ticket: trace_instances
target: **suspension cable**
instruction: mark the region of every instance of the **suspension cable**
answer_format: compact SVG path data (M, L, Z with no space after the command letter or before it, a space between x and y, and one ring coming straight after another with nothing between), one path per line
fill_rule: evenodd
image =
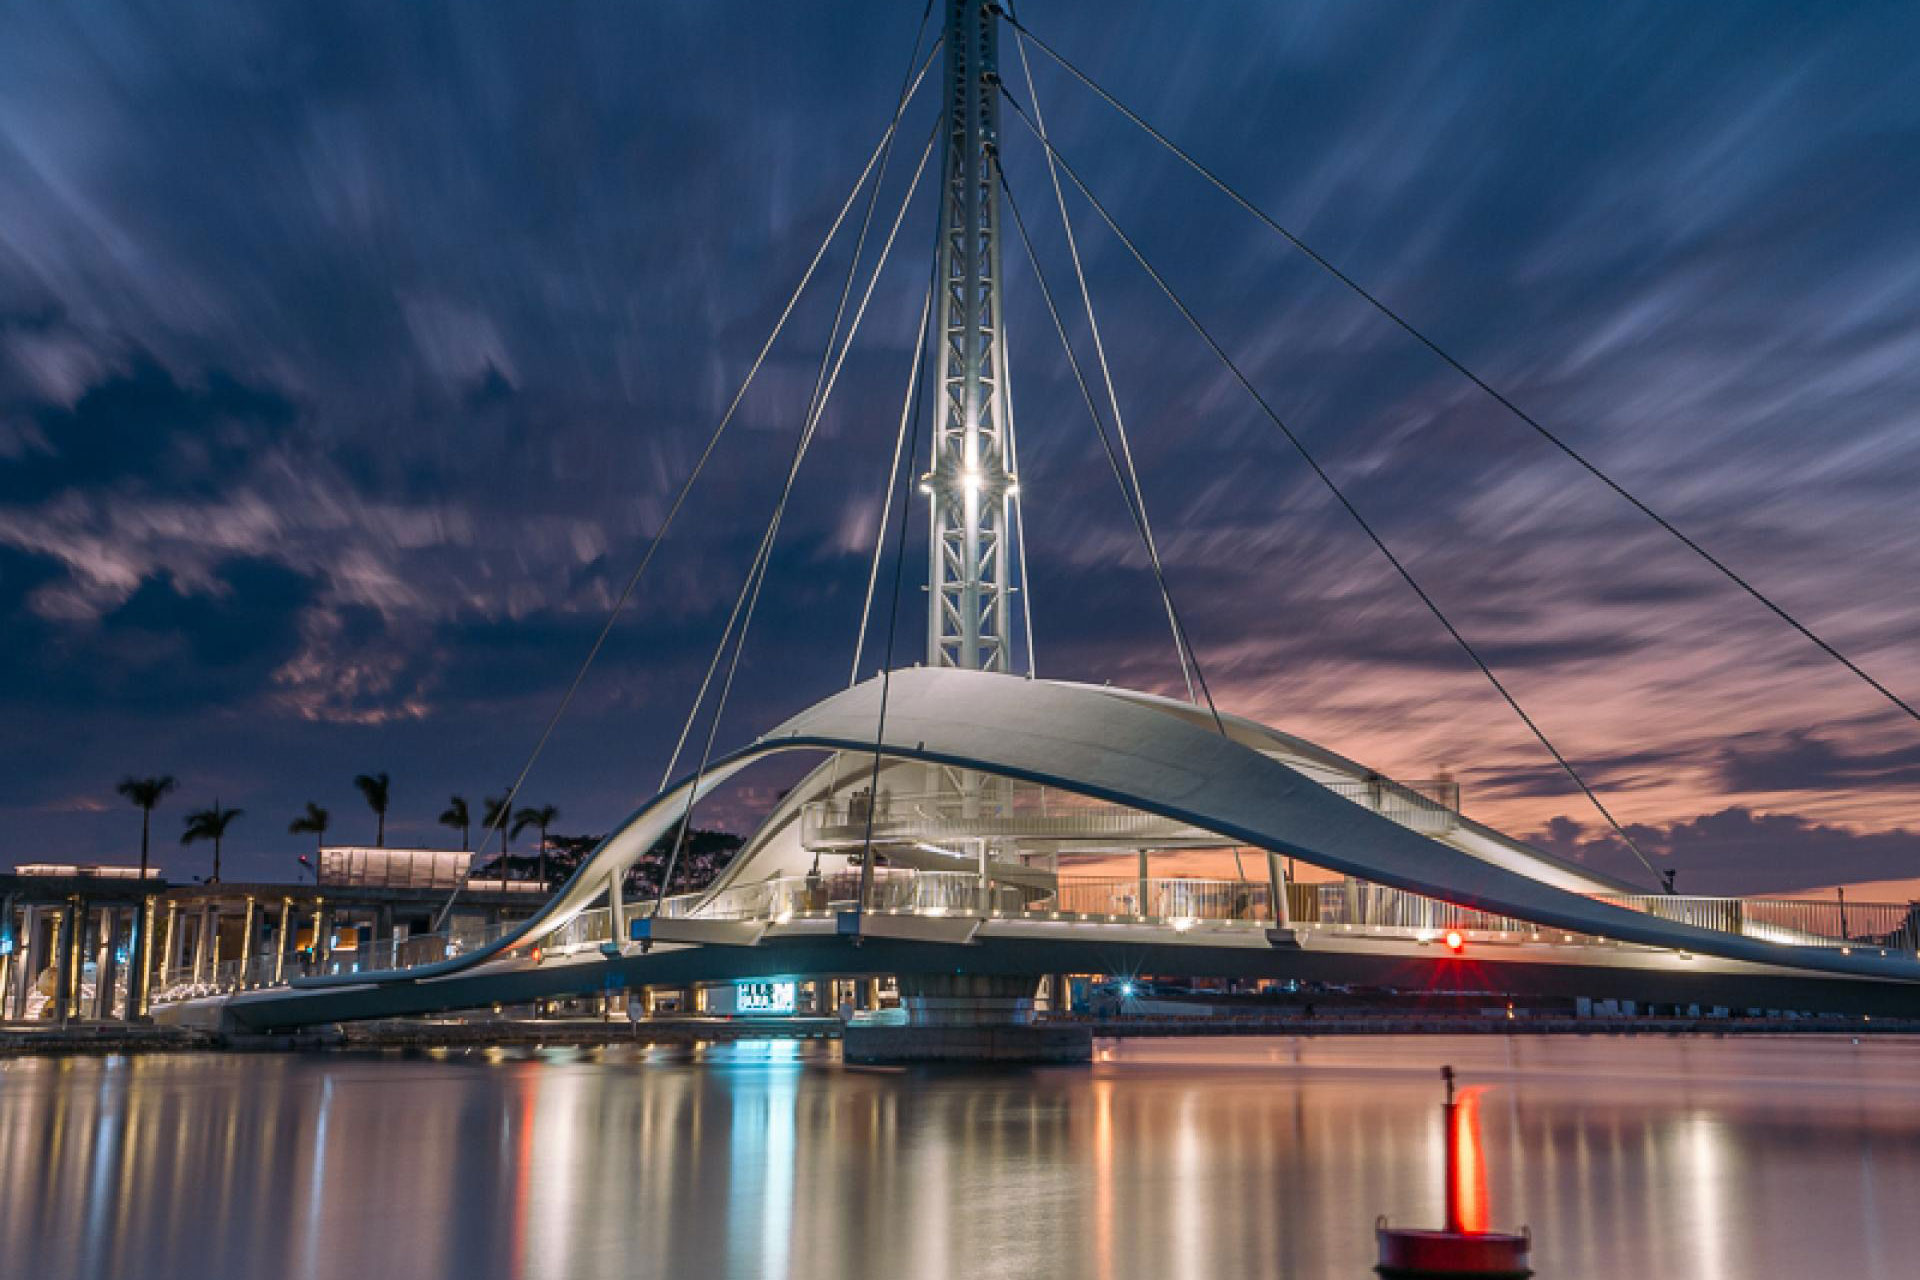
M513 804L604 647L618 619L641 582L691 492L722 439L858 197L896 133L901 119L940 50L938 41L916 72L915 76L790 295L744 377L653 534L641 558L609 610L605 620L506 795L499 814L483 833L477 847L483 852L495 834L505 826ZM443 929L463 886L457 883L435 918L434 930Z
M926 335L934 290L930 280L923 303L909 377L889 469L887 485L879 513L873 553L863 603L848 684L849 689L857 682L892 509L896 483L899 478L900 462L906 442L910 418L918 391L920 372L925 353Z
M1044 152L1048 174L1090 332L1126 474L1133 490L1134 501L1139 509L1139 522L1150 556L1158 560L1157 547L1102 335L1056 165L1051 152ZM1022 33L1016 26L1015 41L1029 102L1032 106L1034 121L1044 138L1046 129ZM1169 604L1168 615L1189 703L1197 702L1194 677L1187 663L1188 649L1181 644L1180 629Z
M771 564L772 549L803 462L893 248L902 223L916 193L938 134L937 126L929 135L917 166L889 230L836 358L831 337L822 357L822 370L831 370L818 385L821 392L808 411L778 500L687 720L666 771L669 781L738 619L739 630L709 722L700 761L688 793L686 808L654 901L657 915L682 850L737 670L757 603ZM844 290L850 293L858 272L858 258L850 266Z
M906 549L910 486L902 484L899 529L896 541L895 561L888 617L886 648L880 674L880 695L862 849L861 873L855 913L864 926L864 916L870 905L874 879L873 829L883 755L885 731ZM909 400L913 408L909 438L905 454L907 467L912 467L920 430L922 395ZM923 328L917 344L923 351L930 340L932 318L929 313L923 317ZM939 281L939 256L936 252L929 276L929 297ZM883 511L882 526L884 530L888 516Z
M1659 873L1588 783L1526 711L1477 650L1458 629L1290 427L1284 421L1102 204L1063 155L1042 135L1014 97L1002 86L1002 94L1041 144L1056 155L1061 168L1119 240L1225 366L1404 581L1464 651L1498 693L1645 868L1659 881Z
M1203 163L1197 160L996 4L989 7L1118 112L1310 260L1471 383L1518 420L1803 637L1910 718L1920 722L1920 712L1711 552L1486 380L1431 337L1277 221Z
M757 597L757 583L777 529L777 523L771 523L758 546L732 611L696 695L687 723L683 727L663 773L659 789L664 790L674 777L700 707L704 703L725 652L725 648L744 609L751 615L751 600ZM810 443L825 405L825 398L811 399L802 424L796 457L791 459L787 477L774 516L782 513L805 448ZM851 345L851 339L863 316L880 273L877 265L849 331L847 344L839 348L837 360L831 347L823 353L822 368L831 364L831 374L824 382L825 395L830 398ZM900 226L900 218L914 193L910 189L889 235L879 265L883 266ZM932 144L932 137L922 157L922 172ZM916 171L916 184L921 171Z
M1019 583L1018 591L1027 649L1027 676L1032 679L1037 673L1032 613L1032 592L1029 585L1025 519L1019 475L1017 431L1010 429L1006 432L1006 469L1015 478L1009 492ZM1000 374L1008 424L1016 423L1012 397L1014 381L1011 374L1010 343L1007 338L1007 323L1003 313L1000 324L1002 345ZM1009 670L1013 661L1009 655Z
M1226 731L1185 628L1176 609L1158 553L1150 537L1143 507L1127 484L1122 467L1068 335L1011 188L1011 184L996 158L1007 206L1031 266L1041 294L1112 471L1137 533L1141 536L1158 589L1172 626L1176 647L1181 656L1183 674L1189 662L1217 730L1225 737Z

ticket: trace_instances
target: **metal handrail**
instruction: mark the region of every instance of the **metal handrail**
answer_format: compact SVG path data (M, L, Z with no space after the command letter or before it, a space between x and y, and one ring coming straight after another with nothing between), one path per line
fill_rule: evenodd
M1146 923L1174 927L1270 927L1282 921L1299 930L1355 931L1428 940L1454 930L1470 936L1599 945L1606 941L1355 879L1288 886L1287 911L1277 917L1267 882L1190 877L1122 877L1056 876L1051 884L1010 884L968 872L875 867L867 909L878 914ZM1781 898L1696 897L1612 894L1591 896L1597 901L1678 924L1790 946L1829 949L1868 947L1920 954L1920 904ZM516 921L451 935L443 933L371 942L300 963L271 951L217 966L202 977L185 973L152 994L156 1004L267 986L298 976L401 969L430 964L490 942L519 926ZM856 908L861 873L851 871L785 877L667 899L658 906L661 917L782 922ZM580 912L538 941L541 948L563 954L612 941L611 912L601 907Z

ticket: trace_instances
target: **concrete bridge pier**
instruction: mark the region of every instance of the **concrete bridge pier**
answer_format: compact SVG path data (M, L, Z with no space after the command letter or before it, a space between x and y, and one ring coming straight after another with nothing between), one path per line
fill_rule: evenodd
M844 1061L859 1063L1078 1063L1092 1060L1092 1032L1089 1026L1036 1022L1034 1006L1039 977L974 974L903 974L898 978L905 1023L886 1024L852 1023L845 1028L842 1041Z

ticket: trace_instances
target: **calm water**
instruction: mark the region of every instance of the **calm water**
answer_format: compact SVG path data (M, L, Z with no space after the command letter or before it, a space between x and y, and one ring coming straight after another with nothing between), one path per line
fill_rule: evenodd
M1920 1041L1421 1038L1115 1043L1094 1068L989 1074L843 1069L831 1049L782 1042L706 1048L398 1057L169 1056L0 1062L0 1274L9 1277L694 1277L1117 1278L1370 1276L1374 1215L1425 1223L1440 1215L1437 1065L1451 1061L1473 1084L1492 1226L1533 1226L1539 1274L1551 1278L1914 1277L1920 1263Z

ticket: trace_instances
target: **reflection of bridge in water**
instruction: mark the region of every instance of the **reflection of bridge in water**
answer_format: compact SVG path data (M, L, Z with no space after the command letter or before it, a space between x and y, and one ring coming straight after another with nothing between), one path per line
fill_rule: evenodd
M873 187L784 485L685 723L661 792L627 819L532 918L497 936L420 938L333 957L329 972L258 990L257 973L228 974L231 996L175 1003L167 1015L263 1028L474 1007L605 988L773 977L895 975L908 1013L904 1053L980 1050L1016 1052L1043 977L1068 973L1267 977L1425 989L1476 989L1827 1011L1920 1013L1920 953L1909 908L1675 896L1592 788L1124 230L1047 137L1026 60L1031 42L1135 122L1145 123L987 0L946 0L940 114L891 223L873 217L900 122L926 74L918 40L894 115L760 355L768 352L871 176ZM1066 203L1075 189L1586 799L1649 876L1638 884L1550 855L1463 816L1451 787L1406 787L1316 744L1219 711L1167 581ZM852 671L879 655L881 674L825 699L729 755L712 750L789 497L937 141L938 244L881 508ZM1003 311L1002 214L1010 215L1160 595L1186 700L1037 678ZM771 812L713 887L688 897L629 903L637 861L665 836L676 840L665 884L699 799L766 758L797 751L820 762ZM1918 714L1150 126L1151 137L1265 224L1908 715ZM1038 142L1072 260L1076 315L1063 318L1001 169L1003 100ZM927 498L925 666L902 667L894 645L914 492ZM654 539L656 549L733 415L729 408ZM1019 97L999 74L1002 25L1019 40ZM1207 852L1233 863L1232 878L1166 874ZM1069 330L1083 327L1097 357L1097 376L1082 366ZM854 299L870 228L879 247L863 292ZM892 600L879 593L892 535ZM650 549L619 600L627 600L653 556ZM673 781L689 747L698 763Z

